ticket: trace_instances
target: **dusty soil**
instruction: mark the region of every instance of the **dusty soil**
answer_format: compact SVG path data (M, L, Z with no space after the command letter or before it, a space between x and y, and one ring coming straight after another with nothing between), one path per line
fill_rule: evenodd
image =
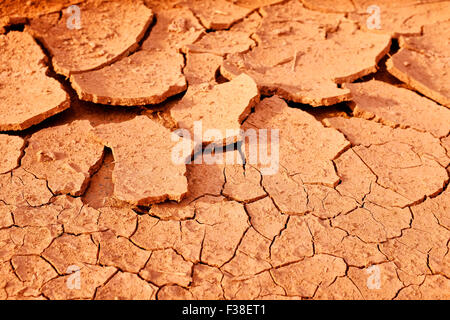
M450 1L378 0L380 27L369 28L367 8L375 1L245 0L87 1L22 1L4 0L0 2L0 228L0 299L450 299L450 47ZM81 28L68 28L67 20L73 18L66 8L75 3L80 9ZM251 140L247 132L266 132L268 139ZM175 160L173 150L183 145L187 153ZM269 164L260 153L262 144L273 157Z

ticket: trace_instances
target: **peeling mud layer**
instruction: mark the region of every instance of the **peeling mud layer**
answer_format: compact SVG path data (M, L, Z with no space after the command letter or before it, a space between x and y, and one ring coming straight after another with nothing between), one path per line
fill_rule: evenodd
M249 0L115 1L0 1L0 238L0 299L215 299L450 299L450 58L449 53L450 1L375 0L380 11L379 22L368 8L374 1Z

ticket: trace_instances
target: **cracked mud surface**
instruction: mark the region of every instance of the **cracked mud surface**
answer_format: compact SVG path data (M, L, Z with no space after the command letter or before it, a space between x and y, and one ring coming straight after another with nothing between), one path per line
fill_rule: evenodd
M380 1L382 28L368 30L366 9L373 1L248 0L124 1L0 1L0 263L0 299L450 299L450 159L449 46L449 1ZM241 130L267 133L268 154L278 152L279 156L272 164L253 152L265 141L242 135ZM69 13L64 9L77 2L81 10L81 30L66 28ZM172 152L182 140L191 163L175 163ZM195 141L195 134L205 134L204 141ZM75 277L80 279L79 287L73 287ZM181 128L188 136L174 134ZM227 146L223 153L213 148Z

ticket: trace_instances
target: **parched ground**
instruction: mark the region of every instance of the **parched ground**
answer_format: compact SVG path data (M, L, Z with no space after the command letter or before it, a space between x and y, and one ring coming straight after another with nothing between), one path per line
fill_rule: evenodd
M450 299L450 1L281 0L53 1L4 1L0 1L0 224L0 299ZM256 140L245 139L240 131L267 133ZM79 20L68 7L75 4L80 12ZM269 162L259 152L268 144ZM188 153L173 157L183 147ZM201 133L203 141L193 139Z

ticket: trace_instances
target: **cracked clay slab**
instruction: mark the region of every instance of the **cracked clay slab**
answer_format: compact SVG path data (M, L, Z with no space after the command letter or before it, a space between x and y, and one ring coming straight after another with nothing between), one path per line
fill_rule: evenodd
M26 129L68 108L69 107L68 96L59 83L46 75L48 69L46 65L46 57L39 46L30 35L23 32L12 32L0 36L0 80L0 131L16 131Z
M82 195L88 184L91 175L98 169L102 162L104 149L103 145L96 140L92 133L92 127L87 120L80 120L64 125L43 129L33 134L29 139L22 162L22 167L40 179L47 180L49 188L56 194L69 194L76 196Z
M264 8L264 17L261 25L255 34L259 46L248 52L228 55L221 68L221 72L226 78L231 79L244 72L254 78L262 94L269 95L276 94L288 100L315 106L330 105L350 99L349 89L338 88L338 84L349 82L375 71L377 62L389 51L391 37L364 32L358 29L356 25L348 21L343 22L343 15L322 13L305 9L299 2L291 1L286 3Z
M250 112L252 107L259 101L259 93L256 84L251 77L244 74L229 82L215 85L211 84L203 84L195 87L191 87L181 101L174 105L170 111L171 116L177 123L180 128L185 129L194 134L195 122L200 121L202 128L203 143L227 141L228 138L234 138L239 135L239 131L241 124ZM220 138L214 136L212 129L216 132L221 134Z
M142 1L133 1L129 0L119 1L110 1L95 0L83 2L79 5L81 13L79 30L74 26L68 28L68 19L71 19L71 14L64 10L60 18L58 13L40 16L31 20L29 29L42 43L52 57L53 66L56 72L66 76L99 68L116 61L128 53L134 51L153 19L153 12L145 6Z
M113 173L114 195L120 200L137 205L147 205L168 200L181 201L187 192L186 164L176 164L172 158L172 150L176 143L171 141L171 132L161 125L144 116L139 116L130 121L100 125L94 129L95 134L105 145L111 148L115 162Z
M404 88L396 87L381 81L372 80L367 82L349 84L345 84L345 87L350 89L354 103L349 104L355 116L377 121L393 127L399 126L403 128L409 127L424 132L429 132L438 138L444 137L448 135L450 131L450 110L443 107L430 100Z
M155 50L150 51L146 50L142 50L111 65L101 69L80 74L75 74L71 76L71 82L73 87L77 92L80 99L102 104L131 106L153 104L157 104L164 101L169 97L179 93L185 90L187 86L185 77L182 73L182 68L184 64L182 55L175 52Z
M390 73L416 90L439 103L450 108L450 21L438 23L439 24L425 26L423 29L423 35L406 37L400 37L400 46L402 48L387 61L387 69Z

